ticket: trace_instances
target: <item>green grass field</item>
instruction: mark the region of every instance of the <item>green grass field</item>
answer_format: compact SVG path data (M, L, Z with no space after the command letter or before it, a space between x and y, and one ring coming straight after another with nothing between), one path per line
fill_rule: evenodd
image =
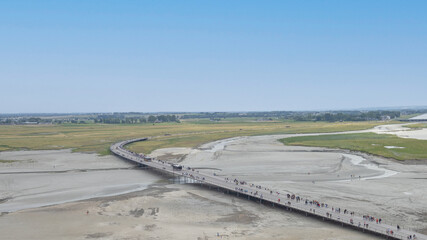
M416 113L416 114L405 115L401 115L399 118L399 119L404 120L415 117L421 115L420 113Z
M337 123L317 122L259 122L233 119L227 122L208 122L204 120L192 120L179 123L146 124L130 125L96 124L42 125L0 125L0 151L25 150L72 149L79 152L95 152L101 154L109 154L109 146L113 143L122 140L140 137L155 137L151 140L134 144L129 146L131 150L147 153L159 148L170 147L194 147L204 143L230 137L241 136L247 136L269 134L293 133L333 132L366 129L385 123L381 122L341 122Z
M418 123L414 124L406 125L404 126L410 128L414 129L418 129L427 128L427 123Z
M355 134L342 134L318 136L310 136L296 137L281 139L280 141L287 145L314 146L333 148L346 149L363 152L395 159L400 160L414 160L427 159L427 140L423 140L400 138L394 135L387 134L365 133L359 133ZM384 146L391 146L404 147L402 148L387 148Z

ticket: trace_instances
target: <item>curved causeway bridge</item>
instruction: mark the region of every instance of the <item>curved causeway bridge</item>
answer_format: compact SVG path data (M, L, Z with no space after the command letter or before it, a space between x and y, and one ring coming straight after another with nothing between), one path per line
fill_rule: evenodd
M194 183L198 183L205 186L216 189L262 203L266 203L276 207L290 211L294 211L308 216L315 217L321 220L326 221L355 229L361 231L377 235L387 239L418 239L427 240L427 236L425 235L403 229L397 229L397 226L392 226L382 223L376 223L377 219L366 216L362 216L349 212L345 212L341 209L333 208L325 203L318 202L305 197L296 196L283 193L267 188L248 183L243 180L231 179L200 170L196 170L191 168L152 159L140 154L132 152L124 148L125 145L140 141L147 141L149 138L140 138L123 141L113 144L110 148L111 152L124 159L139 165L176 177L184 178Z

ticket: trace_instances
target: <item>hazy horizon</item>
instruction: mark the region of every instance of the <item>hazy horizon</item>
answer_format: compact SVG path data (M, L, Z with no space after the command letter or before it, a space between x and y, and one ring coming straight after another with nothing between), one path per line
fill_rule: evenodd
M45 115L53 114L51 115L58 114L70 115L75 114L98 114L121 113L130 113L153 114L162 114L185 113L202 113L206 112L210 113L219 112L231 113L236 112L236 113L255 112L311 112L320 112L337 111L335 112L344 111L382 111L405 110L427 110L427 106L396 106L394 107L382 107L362 108L340 109L313 109L291 110L280 110L262 111L264 110L254 111L239 110L233 111L156 111L150 112L128 111L122 111L104 112L100 111L82 112L0 112L0 114L9 115L17 114L18 115L23 114L21 115L29 114L27 115L34 114L47 114Z
M427 18L425 1L366 1L270 1L266 2L246 1L216 1L212 2L182 1L80 1L66 2L44 1L1 1L0 6L0 78L2 89L0 96L0 113L175 112L297 111L340 110L403 106L427 106Z

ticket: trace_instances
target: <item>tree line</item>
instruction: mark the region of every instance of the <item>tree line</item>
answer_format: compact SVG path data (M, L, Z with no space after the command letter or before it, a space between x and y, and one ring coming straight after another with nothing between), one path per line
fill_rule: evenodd
M386 120L395 119L400 117L400 111L370 111L368 112L352 112L348 113L338 112L314 113L303 114L292 117L293 120L298 121L324 121L328 122L349 121L365 121Z
M98 115L98 117L94 119L95 124L96 123L115 124L133 124L148 123L152 123L173 122L179 122L178 116L174 115L150 115L147 117L142 116L132 117L123 116L111 115Z
M182 119L199 118L207 118L213 120L218 120L228 118L244 118L251 117L255 118L274 119L279 119L299 121L325 121L329 122L344 121L360 121L381 120L394 119L400 117L400 111L341 111L319 112L309 111L305 112L285 111L261 112L229 113L231 112L213 112L189 114L186 114L181 117Z
M23 117L14 117L0 118L0 124L13 125L36 124L83 124L92 123L115 124L135 124L152 123L175 122L180 122L178 117L175 115L159 115L139 116L137 115L129 116L125 114L101 114L97 115L85 117L77 116L66 118L63 117L57 118Z

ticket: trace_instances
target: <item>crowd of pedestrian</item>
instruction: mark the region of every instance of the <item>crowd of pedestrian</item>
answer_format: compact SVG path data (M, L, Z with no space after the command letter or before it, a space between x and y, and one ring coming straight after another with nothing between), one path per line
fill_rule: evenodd
M316 200L304 199L304 198L294 194L287 193L286 196L287 199L292 200L296 202L300 202L302 201L307 205L314 206L310 208L310 213L316 214L316 208L329 208L328 204ZM240 181L234 178L233 182L237 185L248 185L249 187L268 191L271 195L275 195L278 197L276 202L281 203L280 192L272 190L268 188L260 186L262 185L249 184L245 181ZM332 218L333 212L338 213L336 219L341 221L340 216L341 213L350 215L349 223L354 225L354 220L355 212L345 209L342 211L340 207L337 208L331 207L331 212L326 212L326 217ZM364 224L363 225L364 228L369 228L369 223L373 222L377 224L381 224L382 219L369 215L363 215ZM254 196L260 196L260 198L263 198L262 194L257 190L255 191L251 191L250 194ZM236 187L236 191L244 192L245 194L249 192L243 188ZM391 229L387 229L385 234L392 235L396 233ZM409 235L407 239L416 239L416 235ZM291 201L286 201L287 205L291 205ZM400 226L398 224L395 229L400 230ZM225 178L226 182L230 182L229 178ZM361 222L358 222L358 227L361 227Z

